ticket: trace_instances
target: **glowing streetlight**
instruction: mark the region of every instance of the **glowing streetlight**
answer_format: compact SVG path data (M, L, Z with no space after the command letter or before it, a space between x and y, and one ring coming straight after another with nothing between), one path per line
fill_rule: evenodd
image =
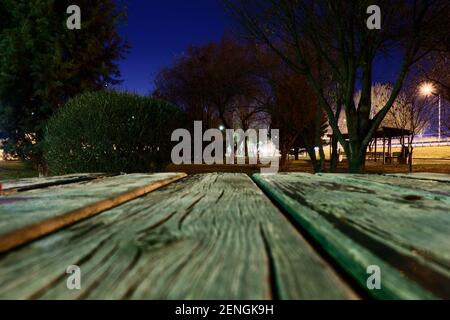
M225 127L222 125L220 125L219 128L220 131L224 131Z
M428 82L425 82L421 84L419 90L420 88L420 92L423 96L428 97L434 94L435 94L435 88L433 84Z
M436 89L432 83L428 82L425 82L420 85L419 90L421 95L427 97L431 96L433 95L438 97L438 125L438 140L440 143L441 139L441 99L440 94L436 94Z

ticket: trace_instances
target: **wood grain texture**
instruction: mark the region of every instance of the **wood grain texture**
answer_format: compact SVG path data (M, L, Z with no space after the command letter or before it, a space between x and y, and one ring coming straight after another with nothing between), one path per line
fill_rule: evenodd
M415 188L395 185L389 176L384 181L370 180L362 177L346 175L316 175L295 173L270 176L254 175L255 181L301 225L325 250L365 288L368 276L366 270L369 265L379 265L382 271L382 290L371 290L367 292L378 298L400 298L405 299L428 298L450 298L450 211L450 197L444 193L428 192L429 187ZM442 189L448 191L448 186L442 182Z
M402 176L392 175L359 174L353 175L347 175L345 179L352 179L365 180L369 183L385 184L389 185L393 187L401 187L404 189L409 189L412 195L415 193L415 190L422 191L427 191L432 193L436 195L436 196L441 195L450 196L450 184L444 183L442 181L430 179L422 179L418 180L413 178L413 179L406 178ZM342 179L342 175L336 174L336 176L341 176ZM333 174L328 174L328 176L333 176Z
M392 174L392 176L395 176L409 179L426 180L430 180L434 181L450 183L450 175L448 174L434 173L421 173L417 172L419 173L399 174Z
M32 192L14 196L6 196L0 197L0 253L4 252L72 224L134 199L186 176L185 174L168 174L138 175L125 175L83 184L73 185L66 187L52 188L40 193Z
M243 174L207 174L190 176L182 180L53 234L10 253L0 256L0 298L17 299L245 299L347 299L358 297L326 262L314 250L253 182L249 177ZM67 275L65 271L68 265L77 265L81 267L82 277L82 290L69 291L66 286Z
M8 195L20 192L60 185L82 182L96 179L109 176L113 176L110 175L90 173L88 174L73 174L61 176L46 177L38 178L27 178L14 180L0 181L2 187L0 191L0 195Z

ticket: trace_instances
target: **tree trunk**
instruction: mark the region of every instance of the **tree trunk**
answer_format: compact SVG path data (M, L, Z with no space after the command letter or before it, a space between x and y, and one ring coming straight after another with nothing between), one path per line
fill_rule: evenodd
M306 146L306 150L310 158L311 162L314 172L315 173L323 172L323 164L320 163L322 162L317 160L315 148L310 147Z
M249 159L249 165L250 163L250 157L248 147L248 138L246 137L244 137L244 155L246 159Z
M410 173L414 172L413 171L413 147L410 147L408 158L409 170Z
M354 139L354 140L349 142L349 149L347 153L348 165L349 174L350 173L363 173L364 171L365 161L367 149L367 146L363 145L362 144L358 139Z
M288 157L288 149L286 148L282 148L282 150L280 150L281 157L280 160L280 167L281 171L285 171L283 170L286 169L288 162L287 155Z
M412 173L413 171L413 151L414 149L412 145L413 141L413 137L412 135L409 139L408 137L408 160L409 172Z
M331 159L330 170L332 173L336 173L337 171L337 167L339 158L338 149L338 140L336 135L334 134L333 133L332 142L332 150Z
M320 159L319 160L319 165L316 171L317 172L324 172L325 155L324 151L323 146L322 144L319 144L319 155Z
M362 160L357 154L356 156L352 156L348 157L348 167L349 173L357 174L365 172L364 171L364 165Z

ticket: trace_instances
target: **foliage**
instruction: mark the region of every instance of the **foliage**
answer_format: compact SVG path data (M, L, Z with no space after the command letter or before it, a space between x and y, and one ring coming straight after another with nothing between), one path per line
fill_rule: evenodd
M0 109L0 128L8 137L6 149L25 160L30 160L39 165L43 165L42 152L42 143L43 133L47 119L70 98L85 90L99 90L109 85L118 83L119 69L114 61L121 57L126 48L116 29L124 14L123 9L113 0L79 0L75 1L63 0L2 0L0 4L0 19L0 32L0 99L2 107ZM80 6L82 13L82 30L70 30L66 27L67 7L74 4Z
M172 147L171 138L172 131L181 126L184 120L182 111L177 107L153 98L139 96L127 93L119 93L111 91L85 93L71 100L49 120L45 138L45 154L51 174L63 174L81 172L145 172L159 169L169 161Z

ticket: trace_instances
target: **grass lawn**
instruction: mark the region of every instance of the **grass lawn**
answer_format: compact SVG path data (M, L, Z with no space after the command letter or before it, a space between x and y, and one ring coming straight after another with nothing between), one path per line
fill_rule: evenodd
M6 161L0 160L0 180L9 180L16 179L33 177L37 177L38 173L34 169L27 165L19 161Z
M413 172L421 172L444 173L450 174L450 146L441 146L437 147L414 147ZM189 174L200 173L225 172L255 173L260 171L259 166L253 165L169 165L165 170L169 172L185 172ZM377 162L367 161L366 168L366 173L405 173L409 172L409 166L398 164L395 159L392 164L382 164L381 159ZM309 162L305 157L298 160L291 160L283 171L292 172L313 172ZM340 163L337 171L343 173L347 172L347 165L345 161ZM329 160L329 148L325 148L326 159ZM401 151L393 148L393 152ZM326 162L326 168L330 164Z
M413 155L413 172L421 172L444 173L450 174L450 146L427 147L415 147ZM383 165L381 159L377 162L371 161L366 161L366 173L405 173L409 172L409 166L398 164L395 159L394 159L392 164L387 164ZM308 160L302 159L297 161L291 161L285 170L286 171L301 171L312 172ZM345 161L339 165L338 172L346 172L347 168L347 165ZM326 159L329 160L329 148L324 148ZM399 152L400 148L393 148L393 152Z
M414 159L413 172L422 172L445 173L450 174L450 146L443 146L439 147L416 147L414 150ZM189 174L215 172L225 172L256 173L260 172L260 167L256 165L177 165L172 164L166 167L166 172L185 172ZM33 177L38 177L37 171L19 161L0 161L0 180L8 180ZM369 161L365 164L367 173L407 173L409 169L407 165L400 165L396 163L382 165L381 161L377 162ZM284 171L293 172L313 172L308 160L301 159L297 161L291 160ZM339 165L338 172L347 172L347 167L344 159L344 162Z
M413 162L413 172L419 172L442 173L450 174L450 160L419 159L415 159ZM388 164L383 165L381 161L376 162L370 161L366 161L366 172L379 174L384 173L409 173L409 166L396 163ZM284 171L293 172L313 172L307 160L299 160L297 161L291 161ZM347 165L344 159L344 162L340 163L338 167L338 172L343 173L347 173ZM326 167L328 167L330 163L326 162Z
M428 147L414 147L414 152L413 150L414 158L419 160L422 159L443 159L450 160L450 146L436 146L430 147L426 146ZM401 148L393 148L393 152L399 152Z
M200 173L223 172L256 173L260 172L260 167L255 165L169 165L165 171L170 172L184 172L190 174ZM420 159L415 159L413 166L413 172L450 173L450 160ZM409 169L408 165L402 165L395 163L383 165L381 161L377 162L368 161L366 164L366 173L408 173ZM308 160L291 160L283 171L290 172L308 172L312 173L312 168ZM347 173L347 165L345 161L339 164L338 172L343 173ZM325 167L329 167L329 162L327 162Z

